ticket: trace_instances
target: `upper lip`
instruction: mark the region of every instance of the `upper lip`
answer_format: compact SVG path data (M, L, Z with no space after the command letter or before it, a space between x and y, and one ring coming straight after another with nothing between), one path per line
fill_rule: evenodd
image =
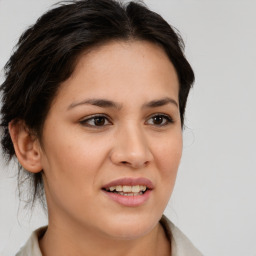
M108 189L107 188L120 185L125 186L130 186L143 185L147 187L149 189L153 189L154 187L153 183L147 178L142 177L138 178L134 178L126 177L127 178L122 178L115 180L112 181L106 184L101 188L106 189Z

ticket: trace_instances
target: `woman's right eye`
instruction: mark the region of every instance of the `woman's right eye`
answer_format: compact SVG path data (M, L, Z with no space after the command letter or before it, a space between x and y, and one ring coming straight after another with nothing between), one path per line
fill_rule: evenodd
M96 116L92 116L88 118L81 120L80 123L81 125L89 127L103 127L107 125L110 125L111 123L106 116L98 115Z

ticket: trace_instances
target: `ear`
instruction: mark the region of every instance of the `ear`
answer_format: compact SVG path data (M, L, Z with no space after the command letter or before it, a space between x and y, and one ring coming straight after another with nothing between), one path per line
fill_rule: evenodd
M41 157L41 151L40 144L37 137L36 136L31 134L31 133L25 124L24 121L14 121L14 120L9 123L8 129L9 127L9 132L13 143L17 159L23 167L25 169L33 173L37 173L41 171L42 170Z

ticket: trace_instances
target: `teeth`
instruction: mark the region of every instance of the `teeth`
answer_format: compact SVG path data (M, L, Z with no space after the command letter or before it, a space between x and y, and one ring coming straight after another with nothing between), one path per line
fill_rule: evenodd
M140 187L140 190L144 191L142 192L146 191L147 187L142 185L138 186Z
M130 194L144 192L146 191L147 187L144 185L126 186L128 185L121 186L123 185L119 185L117 186L112 186L107 189L108 190L112 192L114 191L126 193L127 195Z
M132 186L132 192L135 192L136 193L140 192L140 186L138 185L134 186Z
M132 191L131 186L123 186L123 192L131 192Z
M123 187L119 185L119 186L114 187L116 191L120 192L123 191Z
M118 194L126 196L133 196L142 195L143 193L142 192L136 193L130 193L118 192Z

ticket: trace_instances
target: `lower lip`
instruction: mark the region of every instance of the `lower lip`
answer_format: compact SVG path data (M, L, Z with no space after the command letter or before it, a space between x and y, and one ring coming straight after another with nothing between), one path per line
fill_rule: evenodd
M132 196L126 196L118 194L119 193L108 192L104 190L102 190L109 198L120 204L124 206L133 207L140 206L144 204L149 198L152 191L153 190L147 190L144 194L140 195Z

